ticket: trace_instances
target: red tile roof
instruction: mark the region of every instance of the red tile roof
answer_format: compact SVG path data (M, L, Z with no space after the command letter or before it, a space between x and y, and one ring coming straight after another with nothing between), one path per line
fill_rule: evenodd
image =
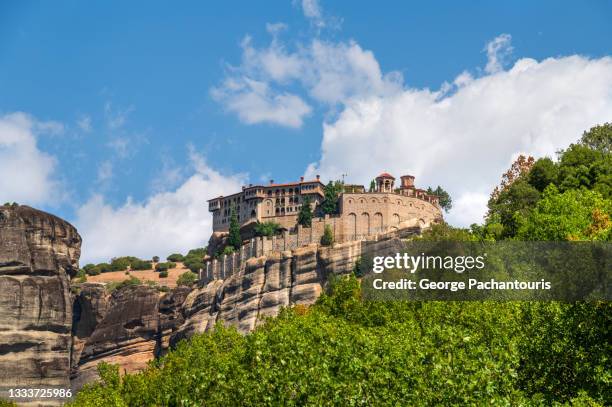
M390 174L386 172L384 172L380 174L377 178L390 178L395 179L395 177L394 177Z

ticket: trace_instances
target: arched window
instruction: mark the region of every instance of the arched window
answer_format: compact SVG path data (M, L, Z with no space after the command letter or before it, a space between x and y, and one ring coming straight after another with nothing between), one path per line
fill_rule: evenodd
M372 228L373 226L373 231L376 233L382 233L384 230L383 217L382 213L378 212L374 214Z
M364 235L371 235L370 218L369 213L365 212L361 214L360 219L360 233Z
M357 233L357 218L355 213L349 213L348 217L347 218L347 232L349 235L349 239L353 241L356 237Z

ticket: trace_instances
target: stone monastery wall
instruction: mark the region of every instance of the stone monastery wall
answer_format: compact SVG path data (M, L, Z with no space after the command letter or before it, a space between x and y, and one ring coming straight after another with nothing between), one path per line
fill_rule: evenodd
M409 197L391 193L344 193L340 201L340 215L313 218L311 227L298 226L287 230L281 235L270 237L255 237L242 246L238 252L208 261L200 274L200 281L204 283L214 280L226 278L242 269L249 258L266 256L273 252L291 250L311 244L319 244L326 226L330 227L334 236L334 242L339 243L368 240L375 241L387 233L403 230L419 233L423 229L440 220L442 216L439 208L431 203L414 197Z

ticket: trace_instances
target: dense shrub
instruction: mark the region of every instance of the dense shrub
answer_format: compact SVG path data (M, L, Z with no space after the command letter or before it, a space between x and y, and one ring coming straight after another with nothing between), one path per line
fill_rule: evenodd
M127 269L130 267L134 270L134 264L143 261L138 258L131 256L123 256L125 257L112 258L110 265L112 271L122 271Z
M183 255L178 253L176 253L169 255L167 258L168 261L173 262L182 262L184 261L184 257Z
M322 295L316 305L285 310L249 335L244 336L219 324L212 332L195 336L178 344L177 348L142 372L119 377L114 368L104 365L101 384L87 385L77 396L75 405L99 405L103 402L113 405L145 406L164 405L390 405L549 405L555 401L608 404L611 400L605 393L609 319L610 311L585 304L583 310L573 311L565 304L548 304L546 313L530 309L530 303L508 302L365 302L361 300L359 282L354 278L339 278L331 288L331 293ZM574 348L572 344L577 338L585 342L581 349ZM566 335L557 333L561 325Z
M333 232L330 226L331 225L326 225L324 229L324 233L322 237L321 238L321 244L324 246L330 246L333 244L334 240Z
M275 235L280 232L281 226L277 222L269 222L257 223L254 227L254 232L256 236L265 236L270 237Z
M191 286L192 285L196 282L198 278L197 274L190 271L181 274L177 280L177 285Z
M203 259L206 254L206 248L198 248L196 249L191 249L185 257L183 262L185 266L193 272L198 273L200 269L204 268L204 264Z
M159 277L162 278L167 278L169 274L168 275L168 271L164 270L159 273Z
M164 271L168 271L168 270L176 267L176 263L172 262L165 262L163 263L157 263L155 267L155 270L159 272Z
M140 260L136 261L131 264L131 269L134 270L151 270L152 268L152 263L148 261Z

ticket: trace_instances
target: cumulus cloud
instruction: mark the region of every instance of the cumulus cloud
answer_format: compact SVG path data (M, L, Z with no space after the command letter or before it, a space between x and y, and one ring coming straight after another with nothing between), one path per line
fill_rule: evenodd
M279 26L269 27L268 31L272 33L272 40L268 46L260 48L254 46L250 37L246 37L241 44L243 51L241 64L237 66L229 66L226 77L221 85L210 90L212 97L238 116L246 124L271 123L288 127L301 127L304 119L313 109L300 95L280 89L295 84L305 90L310 98L315 102L333 106L364 95L383 95L395 92L402 88L403 79L400 73L394 71L383 76L378 62L371 51L364 50L354 41L335 43L315 39L305 46L298 45L294 51L288 51L288 47L278 39Z
M247 124L262 123L266 122L294 128L302 127L304 117L311 113L311 107L298 96L287 92L279 93L272 91L267 83L247 78L226 80L222 87L213 90L212 94L215 99L224 103L229 111L237 113L240 119Z
M82 254L82 262L93 262L106 261L113 257L123 255L133 255L145 258L150 258L155 255L162 257L174 252L183 252L187 249L204 246L212 231L212 218L208 212L206 200L213 196L228 195L237 191L246 183L246 176L242 174L223 175L210 167L203 157L191 151L190 160L192 175L174 190L156 193L143 202L137 202L130 198L118 207L113 207L100 195L94 195L82 206L78 209L74 223L84 238Z
M579 56L569 56L538 61L526 58L518 60L512 68L474 78L463 73L454 80L455 89L447 93L425 89L406 88L399 92L385 96L373 95L347 101L339 117L324 124L321 159L308 168L307 175L321 174L327 178L335 179L347 172L350 180L368 183L372 176L384 170L398 175L406 173L416 175L419 186L441 185L451 193L457 203L447 219L452 223L465 226L482 220L488 195L518 152L524 152L537 156L554 156L556 151L577 140L583 131L598 123L609 121L612 110L612 58L591 59Z
M55 173L57 162L55 157L40 150L37 141L39 136L47 134L57 134L63 132L63 125L56 122L42 122L27 114L18 112L0 116L0 200L2 204L7 201L33 205L56 204L64 198L64 192L61 184L58 180Z

